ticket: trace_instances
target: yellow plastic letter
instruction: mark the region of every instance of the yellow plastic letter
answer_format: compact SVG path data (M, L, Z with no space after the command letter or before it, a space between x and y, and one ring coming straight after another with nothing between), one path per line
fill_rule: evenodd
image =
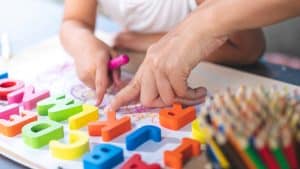
M69 144L65 144L55 140L52 140L49 145L50 151L53 157L60 159L67 160L72 160L80 158L82 155L88 151L89 151L89 147L88 136L86 133L79 131L70 131L69 136Z
M82 112L72 116L68 119L69 123L69 129L73 130L78 129L79 129L85 126L90 122L97 121L99 117L98 110L98 108L97 107L85 104L83 106L83 110Z
M201 127L200 126L200 121L201 120L197 119L192 122L192 138L198 141L202 144L205 144L207 141L209 137L210 139L209 129L204 127L205 128Z

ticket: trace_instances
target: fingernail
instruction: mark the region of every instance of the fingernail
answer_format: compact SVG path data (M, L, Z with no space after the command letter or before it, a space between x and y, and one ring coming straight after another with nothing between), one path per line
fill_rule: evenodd
M95 105L95 106L99 107L97 106L100 106L101 102L100 104L100 100L97 99Z
M108 105L104 108L104 112L107 113L112 111L112 109L110 105Z

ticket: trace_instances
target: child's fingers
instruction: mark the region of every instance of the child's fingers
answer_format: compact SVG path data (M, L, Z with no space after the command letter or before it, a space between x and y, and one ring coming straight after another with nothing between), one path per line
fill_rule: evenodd
M96 104L97 106L101 104L103 98L109 85L109 79L108 74L107 61L99 61L97 64L96 75L95 79L96 97Z
M178 97L190 100L197 100L200 98L201 98L206 95L207 91L205 88L201 87L199 87L195 89L190 88L187 83L186 76L178 76L174 75L170 76L169 74L169 80L172 87L177 96ZM174 72L174 74L180 74L180 72Z
M115 85L118 86L122 83L121 78L121 70L120 69L116 69L112 71L112 80Z
M112 49L110 49L110 55L113 59L114 58L118 56L118 52L116 50Z
M113 84L117 85L118 86L121 82L121 72L120 68L116 69L115 69L111 71L111 77ZM118 56L118 52L115 50L111 49L110 52L111 59L112 58L114 58Z

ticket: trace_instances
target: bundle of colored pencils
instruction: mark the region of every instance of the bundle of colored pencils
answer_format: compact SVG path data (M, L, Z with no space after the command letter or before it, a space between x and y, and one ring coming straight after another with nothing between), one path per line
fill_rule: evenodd
M200 117L194 122L193 127L196 122L201 131L207 131L203 135L205 139L207 155L215 168L252 169L300 169L300 94L295 91L291 92L285 89L280 89L275 87L268 89L261 86L253 88L243 86L234 92L229 89L221 93L216 94L207 100L204 106L201 110Z

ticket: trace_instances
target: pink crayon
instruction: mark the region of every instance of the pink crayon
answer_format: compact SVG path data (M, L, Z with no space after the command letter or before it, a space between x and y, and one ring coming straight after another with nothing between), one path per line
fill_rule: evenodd
M123 54L122 54L118 56L117 57L110 60L108 66L110 70L116 69L122 66L123 65L127 64L129 61L129 57L127 55Z

